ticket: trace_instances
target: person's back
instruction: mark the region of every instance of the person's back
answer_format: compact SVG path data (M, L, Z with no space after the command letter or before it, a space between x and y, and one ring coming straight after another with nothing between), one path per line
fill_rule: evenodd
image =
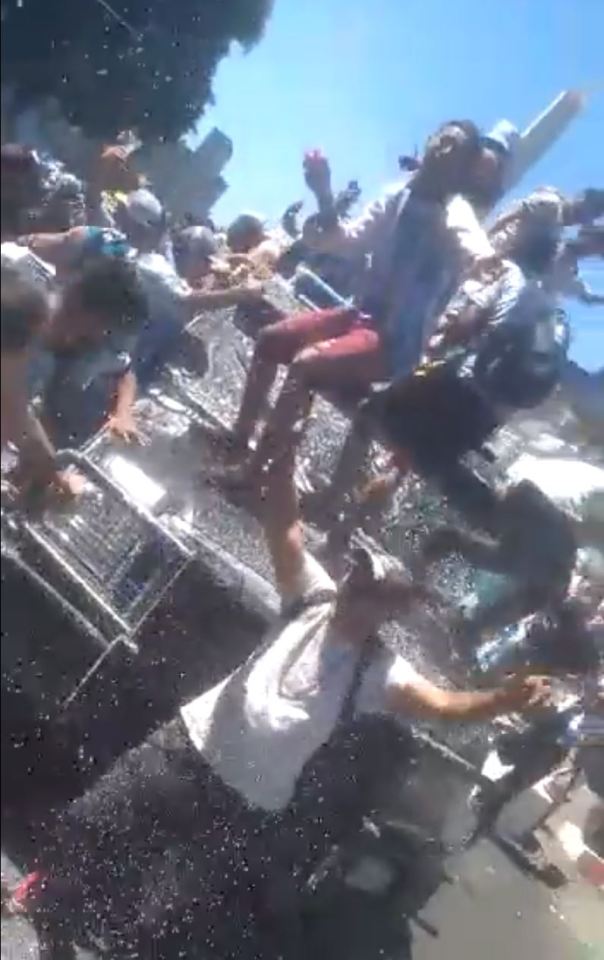
M100 427L112 416L111 411L120 406L121 387L131 383L132 354L147 317L148 302L133 264L118 259L101 257L88 263L64 288L46 335L43 348L32 367L32 390L42 397L45 411L63 446L73 445ZM126 419L130 420L130 407L136 390L134 383L128 390L129 398Z

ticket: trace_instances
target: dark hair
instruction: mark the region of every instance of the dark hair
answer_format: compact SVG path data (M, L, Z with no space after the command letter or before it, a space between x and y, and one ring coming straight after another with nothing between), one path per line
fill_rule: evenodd
M8 267L2 267L1 278L1 353L22 351L32 343L48 318L49 306L45 293L37 286L23 278L17 271Z
M399 169L403 172L415 172L420 168L421 164L419 157L407 155L399 155L398 162Z
M481 134L476 124L469 120L450 120L440 125L429 137L422 162L423 167L435 148L435 142L447 128L455 128L463 133L463 139L459 142L455 152L456 156L453 168L456 172L456 183L451 180L452 174L450 170L449 175L449 192L465 192L466 182L468 178L468 171L472 170L473 164L481 149Z
M482 136L478 127L473 121L466 119L459 120L453 119L440 124L429 139L440 134L447 128L453 126L458 128L463 131L466 136L468 148L474 152L478 153L482 145Z
M113 258L100 258L89 262L66 288L66 296L76 298L79 306L102 320L107 332L134 331L144 323L148 316L148 302L134 264Z
M508 252L508 256L517 263L525 271L540 277L551 267L559 248L559 244L555 235L546 231L544 232L537 231L533 235L529 234L525 236L521 234Z
M587 188L576 196L572 202L574 206L586 208L589 212L588 220L592 221L604 216L604 189L594 188Z

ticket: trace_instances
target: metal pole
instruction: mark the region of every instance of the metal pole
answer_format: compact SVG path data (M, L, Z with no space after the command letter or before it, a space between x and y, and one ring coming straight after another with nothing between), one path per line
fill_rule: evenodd
M523 132L518 143L506 185L506 191L516 186L530 168L537 163L563 134L571 123L583 111L587 98L586 94L577 90L568 90L561 93Z

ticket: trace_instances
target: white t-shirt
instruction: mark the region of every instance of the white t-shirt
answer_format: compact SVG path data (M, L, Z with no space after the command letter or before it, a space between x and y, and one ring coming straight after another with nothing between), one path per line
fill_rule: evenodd
M298 779L306 763L330 737L337 723L353 679L360 648L337 636L330 626L335 608L336 586L318 562L307 554L294 597L284 598L284 604L323 591L331 591L334 598L307 605L298 616L286 622L280 621L260 649L241 667L216 686L182 708L181 713L192 741L206 761L225 783L239 792L250 805L273 811L282 810L292 799ZM379 712L385 709L385 693L389 685L404 686L416 676L414 669L401 657L385 650L366 668L357 697L356 710L361 713Z
M183 304L191 288L187 282L177 272L174 266L166 256L159 252L150 252L136 256L136 263L142 286L148 299L151 315L151 323L156 319L160 321L171 320L182 326L186 323L189 317Z

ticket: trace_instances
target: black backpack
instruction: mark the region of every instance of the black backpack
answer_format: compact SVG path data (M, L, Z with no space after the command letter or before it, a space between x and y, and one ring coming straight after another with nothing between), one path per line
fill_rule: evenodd
M478 350L474 371L476 384L494 403L517 409L530 409L544 402L559 383L566 363L569 343L569 330L567 318L563 311L555 309L548 314L536 316L534 323L513 323L495 328Z

